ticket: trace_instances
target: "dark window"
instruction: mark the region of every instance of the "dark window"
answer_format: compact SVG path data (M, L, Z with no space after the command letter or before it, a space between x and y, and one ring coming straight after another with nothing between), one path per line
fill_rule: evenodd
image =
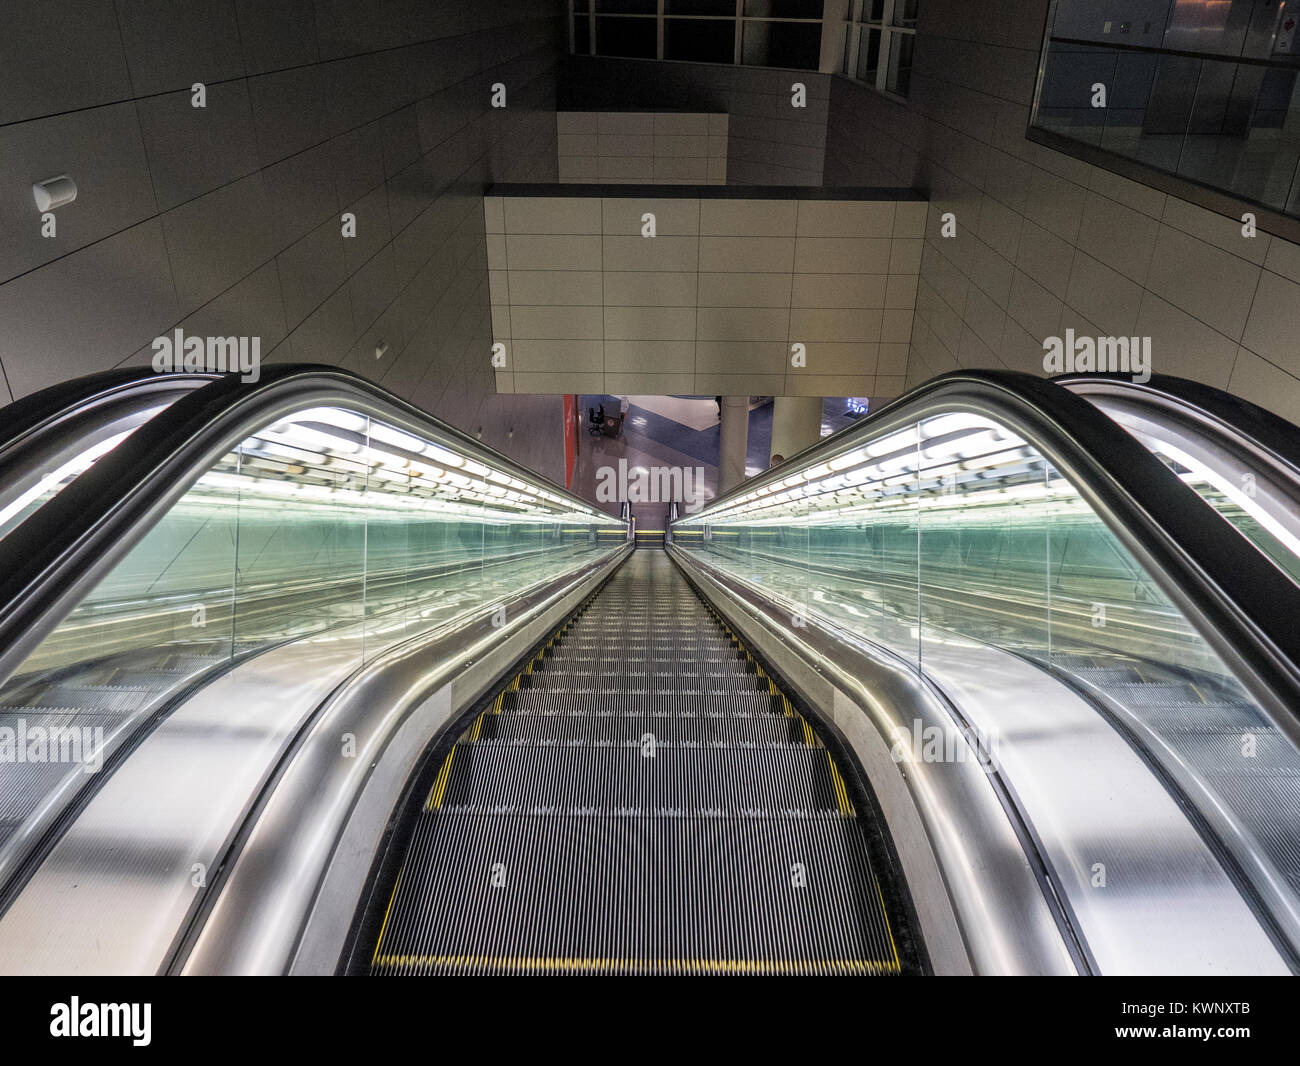
M576 15L574 19L574 53L581 55L590 54L589 20L587 16Z
M745 20L742 44L742 63L750 65L816 70L820 62L821 24L780 22L768 22Z
M610 17L596 17L597 34L596 49L598 55L637 58L655 58L657 54L657 20L648 18Z
M851 76L879 90L903 96L908 94L915 41L918 0L848 0L846 27L845 54L841 69Z
M891 34L891 48L887 89L904 97L908 94L913 53L915 42L915 36L910 34Z
M875 86L879 65L881 31L874 29L864 30L864 37L859 51L858 60L857 79Z
M664 59L719 63L734 63L734 19L685 19L669 17L665 19Z
M736 6L734 0L666 0L665 5L666 15L707 15L728 16L734 18Z
M837 41L841 31L839 23L825 23L824 0L569 0L574 30L573 53L747 65L813 70L820 68L823 32L830 32ZM594 49L588 44L593 9L595 20ZM863 2L870 6L873 0L849 0L860 13Z
M657 14L657 0L596 0L595 10L599 14L632 14L653 15Z
M823 15L823 0L745 0L743 12L745 16L784 19L821 19Z

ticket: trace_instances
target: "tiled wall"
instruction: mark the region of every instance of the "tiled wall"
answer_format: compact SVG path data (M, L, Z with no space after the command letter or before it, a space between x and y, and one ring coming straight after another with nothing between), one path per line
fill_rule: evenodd
M818 185L822 179L831 76L814 72L695 63L568 56L562 72L560 106L564 111L623 109L722 112L729 116L727 182L738 185ZM805 107L794 107L791 85L805 85Z
M178 326L195 334L258 335L266 358L338 364L365 373L417 404L507 448L553 476L560 471L559 401L496 396L490 363L490 324L481 189L491 181L556 176L555 80L565 41L563 0L391 0L379 8L362 0L90 0L17 0L3 5L0 54L0 403L81 374L148 359L151 339ZM57 211L57 239L42 239L30 184L66 171L80 186L77 201ZM191 108L190 85L207 84L207 108ZM507 85L507 108L489 106L493 82ZM357 215L357 237L341 237L341 213ZM379 341L388 345L381 362L372 355Z
M804 198L740 198L613 194L613 190L571 187L578 195L490 195L485 198L494 339L507 347L507 367L497 373L501 391L714 395L898 395L903 383L927 205L918 201L827 199L808 189ZM807 367L793 368L791 345L805 344ZM655 214L656 236L642 236L643 215Z
M559 181L568 182L699 184L726 184L728 115L684 112L562 111L557 116Z
M859 186L881 183L911 185L930 193L931 205L907 376L909 386L954 367L1007 367L1042 374L1043 339L1072 327L1079 334L1151 336L1155 371L1197 379L1239 394L1296 421L1300 414L1300 246L1266 234L1244 239L1240 218L1224 217L1025 140L1048 0L926 0L921 6L910 102L905 106L837 77L831 93L826 166L827 183ZM941 238L941 216L948 211L957 215L957 237Z

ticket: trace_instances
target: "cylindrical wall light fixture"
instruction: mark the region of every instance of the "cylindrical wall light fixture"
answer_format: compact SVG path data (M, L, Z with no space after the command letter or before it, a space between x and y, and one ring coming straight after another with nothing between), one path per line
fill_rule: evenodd
M65 205L75 200L78 191L75 181L65 174L36 183L32 187L34 197L38 210L43 213Z

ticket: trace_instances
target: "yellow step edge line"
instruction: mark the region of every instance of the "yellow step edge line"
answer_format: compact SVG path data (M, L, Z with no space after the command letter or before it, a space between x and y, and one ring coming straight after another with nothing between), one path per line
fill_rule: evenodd
M483 714L481 714L475 719L470 738L471 742L476 742L480 736L483 718Z
M536 971L577 970L587 972L621 969L647 970L668 968L675 971L698 970L726 974L771 972L788 973L811 968L843 968L855 973L896 974L902 970L895 949L893 961L870 959L753 960L741 959L655 959L532 957L477 955L376 955L373 965L396 967L441 966L471 966L519 969Z
M883 894L878 880L876 880L877 891L884 919L886 931L889 938L891 950L894 958L893 966L894 972L901 972L901 964L894 939L892 935L892 926L888 916L883 898Z
M390 899L385 911L372 960L372 967L378 959L390 914L400 885L403 871L399 871Z
M846 786L836 764L828 751L828 760L837 797L840 807L841 813L848 815L854 815L855 811L849 798Z
M438 773L430 799L430 805L426 807L426 811L439 808L443 799L450 770L456 749L454 746L444 762Z
M801 714L799 718L802 728L805 744L809 747L816 747L816 741L809 723Z

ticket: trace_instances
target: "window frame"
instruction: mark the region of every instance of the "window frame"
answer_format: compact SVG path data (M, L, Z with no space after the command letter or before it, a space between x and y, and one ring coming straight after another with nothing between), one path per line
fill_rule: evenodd
M833 25L833 20L827 19L824 4L822 14L815 18L751 16L744 14L745 0L735 0L733 13L724 15L680 15L666 11L667 0L656 0L656 13L600 13L596 11L597 0L569 0L568 9L569 52L595 58L602 56L596 49L597 32L597 19L656 19L656 55L644 57L664 60L666 20L728 22L733 24L733 49L730 61L690 60L683 61L750 67L756 69L778 69L805 70L809 73L819 72L820 66L810 68L788 68L743 63L744 28L747 23L814 24L820 27L819 39L824 42L828 26ZM578 54L575 49L577 32L576 17L587 17L587 50Z
M861 85L866 85L895 101L906 102L908 95L889 88L894 38L902 36L912 36L914 43L917 32L916 24L909 26L894 25L895 12L903 7L907 0L883 0L880 20L870 19L871 0L850 0L846 18L841 23L844 28L844 54L840 74ZM880 33L880 50L873 84L857 77L858 61L865 33L868 39L871 31Z

